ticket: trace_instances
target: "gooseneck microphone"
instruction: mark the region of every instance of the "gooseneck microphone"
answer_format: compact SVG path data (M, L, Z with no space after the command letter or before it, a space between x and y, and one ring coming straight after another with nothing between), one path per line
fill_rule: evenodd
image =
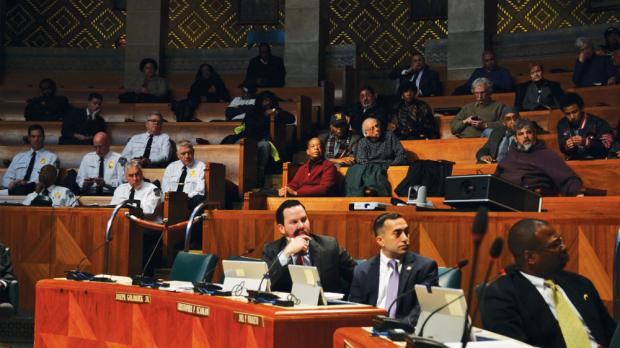
M126 206L129 200L124 200L115 207L107 223L105 234L105 241L104 246L105 244L104 255L104 261L103 274L108 274L109 270L109 245L112 238L111 231L113 222L119 211L122 207Z
M473 250L472 265L468 287L467 296L467 309L464 322L462 338L461 339L462 347L465 348L467 344L468 338L469 326L468 319L470 312L473 294L475 280L478 263L479 250L483 238L487 231L488 225L488 208L484 206L480 206L476 214L472 227Z

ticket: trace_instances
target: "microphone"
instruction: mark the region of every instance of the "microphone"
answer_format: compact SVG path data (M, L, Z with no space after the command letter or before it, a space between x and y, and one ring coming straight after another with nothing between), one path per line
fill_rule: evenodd
M132 284L142 286L154 286L158 284L157 280L153 277L146 277L145 274L146 270L150 264L151 261L163 237L163 231L162 231L146 262L141 273L132 277Z
M488 266L485 275L484 280L481 286L482 287L480 293L481 293L480 300L475 307L472 316L472 325L469 325L467 336L468 338L472 329L473 323L476 319L479 311L480 306L480 302L483 300L485 291L486 291L487 283L490 277L491 272L493 265L498 259L501 254L503 247L503 242L504 242L502 237L497 237L492 244L490 250L490 258Z
M106 226L105 237L105 241L104 246L105 244L104 255L104 261L103 274L108 274L109 266L109 245L112 238L111 231L114 220L121 208L127 205L129 201L128 200L124 200L115 207L108 221Z
M486 233L488 226L488 208L484 206L480 206L476 214L472 227L473 251L472 264L472 269L470 276L467 294L467 308L461 341L463 348L466 346L468 339L468 334L469 330L468 319L470 312L474 288L474 284L477 270L480 245L483 238Z
M83 257L77 265L74 270L65 271L67 279L81 281L81 280L98 281L108 282L113 281L109 278L103 277L94 277L94 275L88 272L82 272L81 269L85 261L91 257L104 246L108 242L104 241L91 252Z
M405 323L389 317L384 315L377 315L373 317L373 322L376 322L374 327L376 331L385 331L396 328L400 328L406 331L411 332L414 330L412 323ZM451 269L438 276L438 280L450 273L454 271L459 270L466 266L468 263L468 259L463 259L458 261L455 268L451 268ZM403 297L415 292L415 286L407 291L404 292L395 298L387 309L387 313L389 313L392 307ZM426 283L427 288L430 293L431 283Z

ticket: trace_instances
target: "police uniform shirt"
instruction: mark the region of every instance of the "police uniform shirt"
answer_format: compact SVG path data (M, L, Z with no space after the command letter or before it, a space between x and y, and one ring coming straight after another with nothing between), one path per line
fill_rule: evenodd
M19 153L14 156L2 180L2 185L7 188L11 182L17 180L22 180L27 172L28 167L32 157L33 149ZM36 154L33 169L30 176L30 178L25 181L37 183L39 180L39 173L42 167L46 165L51 164L57 168L59 167L59 163L57 155L42 148L35 152Z
M152 163L158 163L167 162L170 151L170 137L166 134L163 133L158 135L153 136L149 158ZM142 157L145 151L147 143L149 139L149 132L134 135L129 141L122 152L122 157L128 160L135 158Z
M154 185L143 181L139 187L135 190L134 199L140 201L140 207L145 215L153 215L162 201L162 197L161 190ZM130 193L132 188L129 183L123 183L114 192L110 205L117 205L124 201L129 199Z
M187 169L183 187L183 191L191 198L197 195L205 195L205 182L204 178L205 168L205 164L195 159L192 164ZM183 163L179 160L169 164L165 170L162 182L162 191L164 192L177 191L178 184L184 167Z
M104 173L103 177L105 184L111 186L113 189L103 186L103 192L110 193L121 184L124 178L124 168L119 162L120 154L115 152L109 151L104 157L103 165ZM100 157L94 152L90 152L85 155L82 160L77 174L76 181L80 188L83 188L84 180L90 178L98 178L99 176ZM95 193L98 185L94 184L88 188L87 193Z
M48 192L46 195L51 198L53 207L74 207L78 205L78 201L72 191L67 188L60 186L52 185L46 188ZM39 194L35 192L30 192L32 193L28 194L22 203L24 205L30 205L33 200L39 195L44 195L43 191Z

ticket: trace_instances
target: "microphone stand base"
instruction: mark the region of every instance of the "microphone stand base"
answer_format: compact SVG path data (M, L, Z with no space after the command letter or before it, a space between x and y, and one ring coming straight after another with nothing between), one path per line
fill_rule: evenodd
M449 348L446 345L438 341L434 340L430 338L410 335L405 338L405 340L407 343L407 348Z

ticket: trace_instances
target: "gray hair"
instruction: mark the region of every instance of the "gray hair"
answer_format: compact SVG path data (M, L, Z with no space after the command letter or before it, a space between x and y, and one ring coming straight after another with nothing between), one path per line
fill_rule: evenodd
M142 165L141 165L139 160L135 159L134 159L127 161L127 162L124 167L125 171L130 168L138 168L139 171L142 171Z
M528 119L524 118L521 118L516 121L514 129L518 131L518 130L523 129L525 128L531 130L535 135L536 131L535 123Z
M591 39L587 37L578 37L575 42L575 46L577 49L581 49L586 46L593 47L593 44Z
M362 124L362 132L364 137L366 137L366 128L365 130L367 123L368 123L372 120L376 121L377 123L379 122L376 118L372 117L369 117L364 120Z
M161 112L157 111L152 111L147 114L147 118L152 115L160 116L159 117L162 121L164 118L164 117Z
M190 140L180 140L176 145L176 147L177 153L181 147L185 147L188 148L193 151L194 150L193 145Z
M475 79L472 83L471 87L472 93L476 86L478 86L484 84L486 87L485 91L488 93L492 93L493 91L493 83L488 79L484 77L482 77Z

